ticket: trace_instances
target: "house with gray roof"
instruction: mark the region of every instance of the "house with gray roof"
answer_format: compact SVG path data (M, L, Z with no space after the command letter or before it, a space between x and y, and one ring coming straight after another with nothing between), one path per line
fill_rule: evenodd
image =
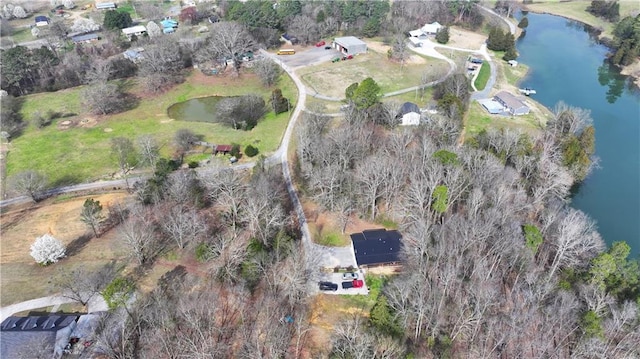
M512 94L505 91L501 91L494 96L494 100L503 105L506 111L513 115L524 115L530 113L530 108Z
M345 37L338 37L334 39L333 44L334 48L348 55L354 55L367 52L367 44L361 40L353 36L347 36Z
M70 337L72 332L75 328L80 315L64 315L53 314L45 316L34 316L20 317L12 316L4 320L0 325L0 358L6 358L37 357L50 352L52 358L60 358L69 343Z

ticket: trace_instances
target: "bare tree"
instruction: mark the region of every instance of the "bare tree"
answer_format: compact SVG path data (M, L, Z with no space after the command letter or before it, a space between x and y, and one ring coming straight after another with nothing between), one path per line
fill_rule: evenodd
M147 30L147 32L150 38L154 38L162 35L162 31L160 27L153 21L149 21L146 26Z
M198 213L194 209L189 209L183 205L174 205L170 204L170 208L166 212L161 222L161 225L163 232L176 242L177 246L181 249L185 247L187 243L195 241L197 238L205 232L206 226Z
M197 140L197 136L189 129L179 129L175 134L174 139L174 143L177 149L177 151L180 157L180 162L183 162L184 156L193 146Z
M137 142L139 150L140 156L140 160L141 164L151 166L149 167L154 167L156 163L159 158L159 147L156 140L150 135L142 135L137 138Z
M48 181L46 176L39 172L32 170L28 170L26 171L17 173L9 179L10 187L19 193L30 197L34 202L38 202L41 199L42 193L46 188Z
M57 276L55 280L56 287L62 291L62 296L78 302L84 306L112 280L116 272L113 262L102 267L92 270L83 265L70 270L63 269Z
M252 49L254 41L243 25L235 22L223 22L213 24L209 38L202 50L202 56L206 58L223 58L236 60L237 54L242 54ZM235 61L236 65L235 70L239 65L239 61Z
M295 34L298 39L301 43L305 45L316 41L320 39L320 32L318 27L315 21L307 16L303 15L298 15L293 18L288 29L291 33Z
M127 176L130 171L134 169L137 162L137 154L131 140L127 138L123 137L116 137L111 139L111 154L115 159L122 176L124 176L127 188L129 190L129 184Z
M150 208L149 210L139 207L135 207L130 216L123 224L119 226L119 235L129 250L130 255L135 258L138 264L144 264L152 260L164 249L164 245L155 232L155 225L153 221L153 216Z
M127 108L130 102L125 96L116 84L103 82L96 82L85 87L82 91L82 100L92 113L99 115L104 115L121 111Z
M170 40L161 41L145 49L144 56L138 64L139 69L138 76L144 78L144 85L147 90L153 92L160 92L164 90L169 86L182 81L183 77L181 73L185 65L181 49L177 41L169 39Z
M261 80L262 84L267 87L274 85L277 81L282 71L280 67L276 63L270 59L265 58L253 62L253 70L258 76Z
M246 201L246 195L247 187L239 173L232 170L225 170L220 172L215 176L209 177L207 183L210 190L210 195L211 199L223 207L226 211L226 219L234 231L241 222L240 211Z

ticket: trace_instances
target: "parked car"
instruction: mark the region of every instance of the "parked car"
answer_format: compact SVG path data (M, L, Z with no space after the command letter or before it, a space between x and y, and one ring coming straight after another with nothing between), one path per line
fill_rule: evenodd
M358 279L358 274L353 272L346 272L348 273L343 273L342 278L345 281L351 280L355 280Z
M346 281L342 282L342 287L343 289L356 288L361 288L364 286L364 282L365 281L356 279L357 280L350 281Z
M319 285L319 289L325 291L335 291L338 289L338 285L336 283L328 282L320 282Z
M332 46L325 46L324 49L327 50L331 50L332 48Z
M315 46L317 47L321 47L325 45L327 43L323 40L317 43L316 44Z
M340 61L341 60L340 57L335 57L337 58L332 59L332 63L335 63Z

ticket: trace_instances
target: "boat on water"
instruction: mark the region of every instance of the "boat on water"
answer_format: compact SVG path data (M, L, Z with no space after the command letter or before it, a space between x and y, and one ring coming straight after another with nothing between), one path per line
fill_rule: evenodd
M526 87L524 88L519 89L520 92L527 96L534 94L536 94L536 90L535 90L531 88Z

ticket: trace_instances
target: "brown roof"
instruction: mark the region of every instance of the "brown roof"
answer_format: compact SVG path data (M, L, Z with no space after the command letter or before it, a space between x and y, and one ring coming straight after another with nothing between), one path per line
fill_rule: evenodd
M232 146L230 145L217 145L215 150L219 152L230 152L232 148Z
M523 107L527 107L526 106L523 102L519 100L513 95L512 94L505 91L501 91L494 96L495 99L500 102L507 107L511 108L512 109L517 109Z

